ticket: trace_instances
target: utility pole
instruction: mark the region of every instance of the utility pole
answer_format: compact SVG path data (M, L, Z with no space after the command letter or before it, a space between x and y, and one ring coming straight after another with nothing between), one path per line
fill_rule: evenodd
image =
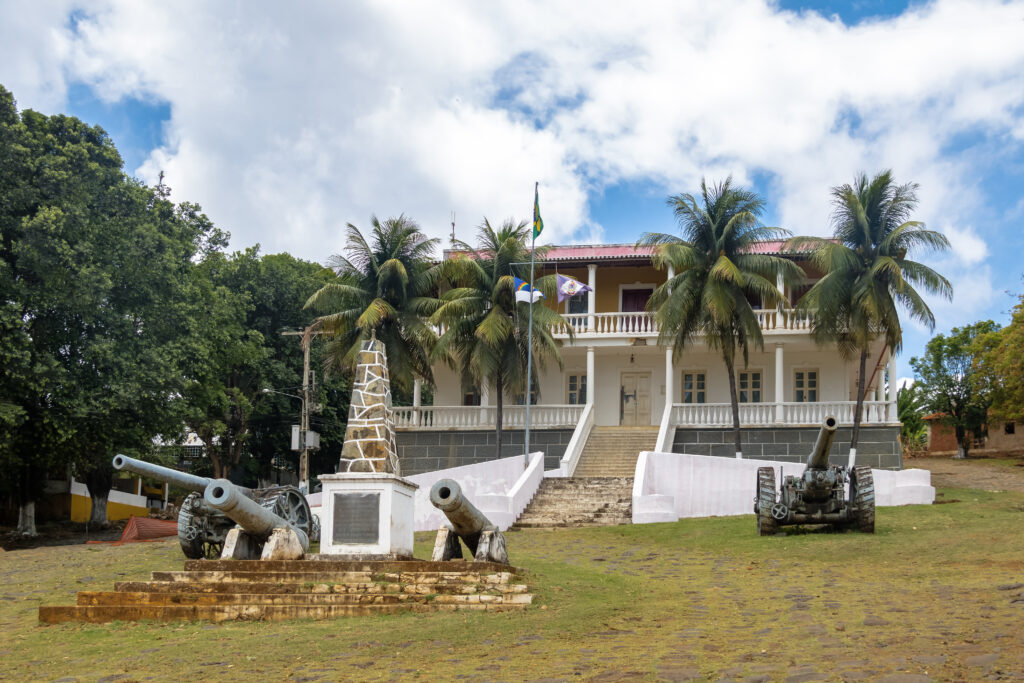
M311 493L309 478L309 446L308 439L310 432L311 392L310 349L312 337L321 334L321 330L306 330L299 331L287 331L282 333L283 336L302 336L303 356L304 355L301 396L300 431L300 438L299 485L307 494Z

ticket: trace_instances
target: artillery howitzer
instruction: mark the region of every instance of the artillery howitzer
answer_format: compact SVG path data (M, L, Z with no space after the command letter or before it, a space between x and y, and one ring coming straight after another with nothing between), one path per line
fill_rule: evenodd
M114 470L127 470L140 475L166 482L191 491L182 504L178 516L178 536L183 553L190 559L219 558L229 531L242 523L204 498L212 483L226 484L239 495L257 507L269 512L310 539L316 540L316 524L305 496L294 486L277 486L264 489L251 489L235 486L224 480L213 480L138 460L119 454L113 460ZM250 506L245 506L246 510L252 511Z
M445 514L451 524L451 528L444 526L439 529L432 557L432 561L442 561L462 557L460 539L464 542L476 561L489 561L504 564L509 564L504 536L493 523L464 496L458 483L450 479L441 479L433 485L429 495L431 503Z
M867 533L874 533L875 497L871 468L867 466L852 467L848 469L828 463L829 452L835 435L837 424L834 417L828 416L825 420L807 462L806 468L801 476L786 476L781 486L781 494L777 499L775 472L773 467L758 467L757 490L754 508L759 533L763 536L773 535L778 526L805 524L829 524L838 529L854 528Z

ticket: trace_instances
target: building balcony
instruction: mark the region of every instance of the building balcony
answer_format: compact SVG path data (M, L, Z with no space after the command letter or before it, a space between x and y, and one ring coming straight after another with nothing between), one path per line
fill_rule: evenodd
M430 431L495 429L496 424L497 406L424 406L416 407L402 406L393 408L395 428L403 431L420 430ZM530 429L575 428L583 412L584 405L531 405L530 410ZM503 407L503 429L524 429L526 424L526 405L513 405Z
M739 405L741 427L797 427L820 426L827 415L835 416L842 425L852 424L857 403L851 401L826 401L794 403L747 403ZM405 431L487 430L495 428L497 411L495 406L405 406L394 408L394 422L396 430ZM729 403L676 404L672 405L669 428L726 428L732 426L732 411ZM575 428L583 414L584 405L542 405L531 406L530 413L531 429L558 429ZM865 401L863 405L862 424L889 424L895 421L895 404L883 401ZM503 429L524 430L526 422L525 405L504 406Z
M820 402L746 403L739 405L741 427L807 426L820 427L826 416L834 416L841 425L849 425L853 423L856 410L856 401L825 401ZM705 427L731 427L733 423L731 405L726 403L683 404L675 403L672 408L671 426L678 428ZM883 401L863 401L862 424L886 424L896 418L888 415L890 403Z
M576 337L588 338L603 337L657 337L660 329L652 314L647 312L614 312L610 313L580 314L566 314L564 317L568 324L555 327L554 337L562 339L568 338L570 328ZM807 313L799 313L792 309L777 310L773 309L754 310L763 334L778 333L809 332L811 325L811 315Z

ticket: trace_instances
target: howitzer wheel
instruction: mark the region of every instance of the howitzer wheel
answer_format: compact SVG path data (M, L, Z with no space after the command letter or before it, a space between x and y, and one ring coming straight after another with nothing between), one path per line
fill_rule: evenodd
M274 513L304 532L308 538L312 539L314 529L313 516L305 496L297 489L289 486L277 495L272 509Z
M776 534L777 523L772 515L772 511L776 504L776 484L774 467L760 467L757 474L757 496L755 510L758 531L761 536L770 536Z
M874 533L875 519L875 493L871 468L867 466L858 466L853 469L850 480L850 503L854 510L852 525L858 530L865 533Z
M207 557L203 535L192 514L193 502L202 495L193 491L185 500L180 508L177 523L179 543L182 550L186 557L190 559L202 559Z

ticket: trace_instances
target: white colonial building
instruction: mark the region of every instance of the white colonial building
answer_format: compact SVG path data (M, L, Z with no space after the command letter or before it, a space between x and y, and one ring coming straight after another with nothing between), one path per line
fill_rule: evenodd
M658 346L658 327L644 307L655 288L666 280L666 273L651 266L650 251L627 245L553 246L546 256L545 274L557 272L580 280L593 289L559 305L575 335L571 340L567 328L556 331L556 338L564 341L562 371L552 362L542 376L531 414L531 450L545 450L546 467L570 476L585 468L590 474L630 474L639 449L734 457L728 378L720 353L697 341L676 361L671 347ZM814 281L813 270L805 283L783 289L790 304L785 310L758 310L765 348L751 350L748 366L735 368L745 457L802 461L824 416L833 414L843 426L852 424L856 401L858 359L843 359L834 347L820 347L811 339L809 318L795 314L793 304ZM415 472L466 464L496 457L494 387L463 386L458 375L445 367L436 367L433 405L421 405L419 390L413 406L395 408L403 466ZM900 467L895 395L884 380L887 365L892 376L891 355L881 339L871 347L867 368L868 384L857 460L876 467ZM504 455L521 454L525 412L522 397L505 401L504 426L508 431ZM845 461L850 433L841 431L832 455ZM781 242L763 242L758 249L779 255Z

